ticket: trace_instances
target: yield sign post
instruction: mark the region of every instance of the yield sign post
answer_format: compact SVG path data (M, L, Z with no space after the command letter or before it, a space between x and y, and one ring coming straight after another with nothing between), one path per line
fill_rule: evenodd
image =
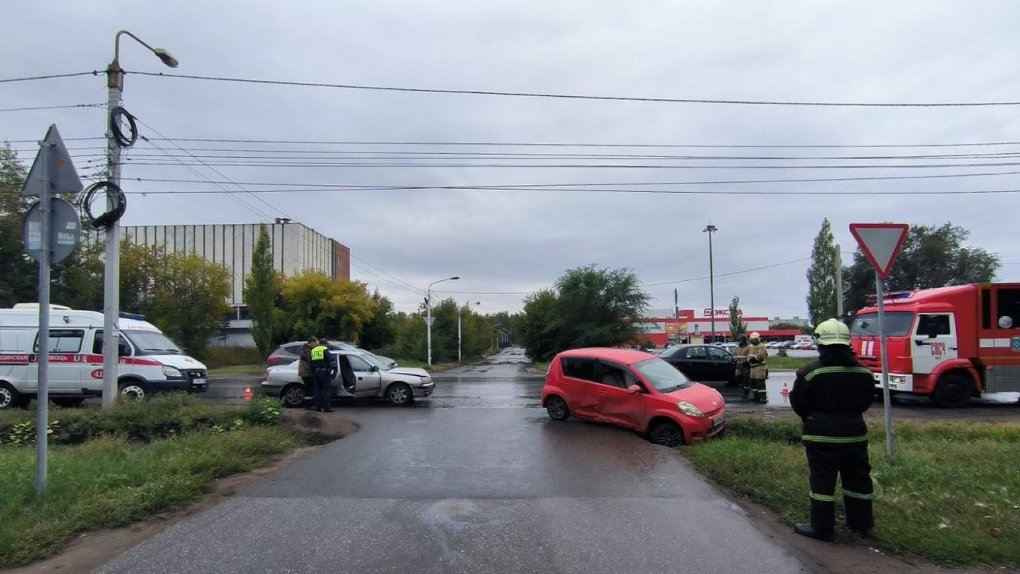
M876 293L878 304L879 346L881 358L882 379L887 458L891 463L894 459L893 436L891 413L891 403L888 379L888 357L884 329L883 280L887 278L894 262L907 236L909 225L892 223L874 224L856 223L849 226L850 231L873 266L876 274Z
M56 125L51 125L43 141L39 141L40 149L20 192L25 197L40 196L39 201L30 211L25 223L25 251L39 262L39 333L37 403L37 435L36 488L38 493L45 492L47 479L48 381L50 309L50 266L54 260L59 261L68 255L78 240L79 220L73 207L54 203L53 195L63 193L80 193L82 186ZM59 247L58 256L54 257L54 247ZM60 215L61 219L55 219L55 213ZM60 227L53 228L59 221Z

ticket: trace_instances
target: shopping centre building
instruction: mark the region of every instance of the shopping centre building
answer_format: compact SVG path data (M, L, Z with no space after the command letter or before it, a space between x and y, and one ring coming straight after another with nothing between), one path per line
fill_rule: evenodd
M701 311L700 316L692 309L656 309L651 311L650 316L640 320L642 331L645 337L643 343L661 347L671 344L714 342L724 342L734 340L730 331L730 309L715 309L713 326L713 309L706 308ZM764 341L792 340L795 336L803 334L800 329L770 329L772 323L796 324L801 323L807 326L807 321L795 317L790 320L771 319L760 316L745 316L741 313L741 322L747 325L746 333L758 332Z

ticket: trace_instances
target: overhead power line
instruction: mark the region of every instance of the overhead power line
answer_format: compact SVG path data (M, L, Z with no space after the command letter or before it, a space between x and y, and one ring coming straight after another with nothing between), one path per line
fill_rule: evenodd
M40 106L30 107L10 108L0 109L0 112L17 112L26 111L47 110L58 109L81 108L98 108L107 105L103 103L94 103L92 104L82 104L62 105Z
M705 104L776 106L834 107L964 107L987 106L1013 106L1020 105L1020 101L976 102L839 102L813 101L741 100L692 98L677 98L614 96L550 93L482 90L423 88L293 81L196 75L158 72L129 72L137 75L209 81L300 87L402 92L411 93L448 94L561 99L658 103Z
M230 143L234 144L325 145L403 146L524 147L624 148L719 149L830 149L974 147L991 146L1020 146L1020 141L972 142L916 143L864 144L715 144L693 143L602 143L568 142L545 142L435 141L333 140L244 139L228 138L172 138L176 142ZM63 141L105 141L106 137L64 137ZM37 139L13 139L4 141L11 143L36 143ZM150 141L163 141L171 138L149 138ZM94 149L69 146L69 150L78 149Z
M8 83L30 81L52 79L73 77L91 75L97 75L101 72L95 71L48 75L0 79L0 83Z
M616 186L620 187L637 186L647 187L658 186L741 184L843 182L882 180L934 179L1020 175L1020 171L1002 171L998 172L982 172L947 174L890 176L873 176L826 178L745 179L723 180L697 180L693 181L605 183L590 182L582 183L507 184L458 186L397 186L396 189L407 190L414 189L458 189L473 190L477 189L558 188ZM395 189L393 185L367 185L363 184L260 182L236 182L236 185L288 188L301 188L337 190L380 190ZM213 182L204 180L149 178L128 178L133 181L142 182L171 183L232 183L223 181Z

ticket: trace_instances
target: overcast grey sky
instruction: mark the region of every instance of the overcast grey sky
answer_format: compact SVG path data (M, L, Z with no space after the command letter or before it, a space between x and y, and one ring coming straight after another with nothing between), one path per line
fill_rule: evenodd
M271 85L146 76L128 73L123 105L141 120L142 140L126 156L122 186L130 195L124 225L250 223L288 216L352 248L352 278L378 289L404 311L414 311L428 283L456 274L463 279L437 285L437 297L480 302L479 312L518 311L526 294L551 286L566 270L588 264L633 270L643 282L655 308L672 308L675 288L682 308L705 309L710 304L707 224L719 228L713 239L716 308L739 296L745 315L806 317L806 274L814 239L827 216L848 260L856 246L847 225L883 221L933 225L949 222L971 230L970 244L998 254L1004 263L998 280L1020 281L1016 193L931 194L1020 189L1019 145L927 147L817 147L1020 142L1020 106L944 107L858 107L745 105L521 97ZM888 103L1020 101L1015 59L1020 45L1020 8L1011 1L850 2L692 1L652 2L586 1L279 2L58 0L5 5L0 79L104 70L113 55L115 33L123 28L177 56L181 66L172 72L130 38L121 39L120 64L129 71L345 85L678 99ZM83 176L102 164L105 109L101 107L0 112L0 132L29 164L48 125L56 122ZM0 109L106 103L105 76L0 83ZM964 177L830 181L789 180L964 175ZM422 187L431 189L342 189L351 185ZM704 183L736 180L786 180L773 183ZM467 144L587 144L575 146Z

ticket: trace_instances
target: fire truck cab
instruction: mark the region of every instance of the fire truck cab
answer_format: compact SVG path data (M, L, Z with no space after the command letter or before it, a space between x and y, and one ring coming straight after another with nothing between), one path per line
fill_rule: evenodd
M1020 283L998 284L976 284L889 293L883 298L885 332L890 392L928 396L939 406L953 408L966 406L971 398L987 393L1020 392ZM859 311L851 328L851 345L860 362L870 368L875 375L877 388L881 388L882 351L879 339L877 301L869 301L870 306Z

